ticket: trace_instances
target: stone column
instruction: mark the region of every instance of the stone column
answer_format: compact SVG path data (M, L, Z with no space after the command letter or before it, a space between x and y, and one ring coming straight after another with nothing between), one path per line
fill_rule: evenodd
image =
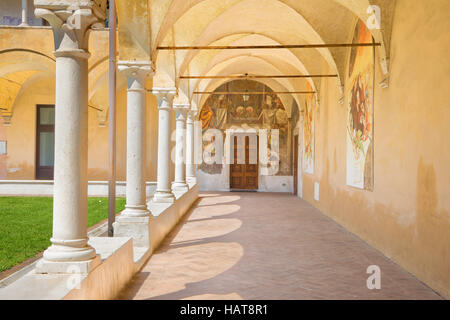
M144 62L119 61L119 71L123 72L127 77L128 82L127 97L127 164L126 187L126 203L125 210L122 215L127 216L144 217L150 214L146 204L145 157L146 153L145 149L146 123L146 96L145 81L152 73L151 62Z
M22 0L22 21L20 25L24 27L29 26L28 21L28 0Z
M195 168L195 157L194 144L195 134L194 127L195 119L197 112L196 110L189 110L188 114L186 126L187 126L186 135L186 179L188 183L196 183Z
M176 93L176 88L153 88L153 93L158 99L159 120L158 125L158 152L157 175L157 189L152 202L161 203L172 203L175 201L175 197L171 190L170 179L170 145L171 131L170 114L172 107L173 99Z
M91 26L104 18L95 1L84 2L84 9L74 9L70 6L56 1L47 1L41 0L35 12L36 16L46 19L52 25L55 38L56 74L55 145L53 227L52 245L44 252L43 259L37 264L36 273L67 273L70 267L70 272L87 273L100 263L100 259L93 248L88 245L87 228L87 156L88 134L88 59L90 55L88 51L88 37Z
M189 104L182 104L178 105L174 105L174 109L176 113L176 146L175 169L175 180L172 186L172 191L175 193L182 193L187 192L189 188L186 182L185 149L186 151L186 123L187 115L189 111Z

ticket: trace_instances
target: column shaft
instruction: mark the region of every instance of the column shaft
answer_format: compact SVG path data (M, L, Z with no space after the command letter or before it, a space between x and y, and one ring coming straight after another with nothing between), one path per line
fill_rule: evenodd
M127 171L126 202L126 208L123 214L131 216L145 216L149 215L146 203L145 168L146 153L145 149L146 117L146 105L145 76L142 72L149 71L144 69L139 70L139 67L120 66L120 70L125 67L128 71L127 110Z
M175 192L185 192L188 190L188 186L186 183L185 149L186 143L186 117L189 109L189 105L178 105L173 108L176 112L176 146L175 169L175 180L172 186L172 190Z
M157 189L153 199L154 202L170 203L175 201L175 197L171 190L170 179L170 147L171 127L170 114L172 107L173 98L175 94L175 90L159 89L154 89L154 93L158 98L159 119L158 128L158 152L157 175Z
M36 6L35 15L45 19L52 24L55 40L56 73L55 102L55 148L53 214L53 235L51 239L52 245L44 252L43 259L36 265L36 273L87 273L100 263L100 258L92 247L88 245L87 228L87 199L88 183L87 179L88 147L88 59L90 55L87 48L88 41L89 27L105 18L96 14L101 13L95 2L89 2L91 7L84 10L78 10L66 3L60 2L52 4L52 9L48 9L48 3L43 2ZM77 21L76 27L71 23Z
M194 154L195 156L194 149L194 126L195 116L196 112L193 110L189 111L186 126L187 126L186 133L186 178L188 182L195 182L195 161Z
M53 235L51 239L52 245L44 253L44 260L54 262L86 261L92 259L96 256L95 250L87 244L87 155L88 133L88 53L73 54L56 54L56 85L55 138L54 188L53 219Z

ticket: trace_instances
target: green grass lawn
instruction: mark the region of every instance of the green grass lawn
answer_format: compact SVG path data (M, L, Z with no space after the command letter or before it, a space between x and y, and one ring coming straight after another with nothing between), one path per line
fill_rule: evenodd
M52 233L52 212L53 198L47 197L0 197L0 272L8 269L16 265L46 249L50 244L50 240ZM88 203L88 227L92 226L101 221L107 218L107 198L89 198ZM117 198L116 204L117 212L122 211L125 205L125 198Z

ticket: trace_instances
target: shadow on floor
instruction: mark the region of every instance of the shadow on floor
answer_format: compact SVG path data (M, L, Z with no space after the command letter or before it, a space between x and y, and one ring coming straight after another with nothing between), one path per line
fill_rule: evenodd
M203 194L172 232L168 236L143 269L120 295L119 299L288 299L441 299L438 295L407 272L308 204L294 196L284 194L242 193ZM374 264L381 268L381 290L368 290L367 285L367 268Z

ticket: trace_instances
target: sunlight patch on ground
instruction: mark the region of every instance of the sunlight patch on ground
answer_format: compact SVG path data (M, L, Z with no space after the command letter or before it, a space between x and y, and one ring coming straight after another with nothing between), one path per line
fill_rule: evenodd
M219 197L201 198L201 199L198 204L198 206L206 206L215 205L223 203L227 203L237 201L241 199L241 197L239 196L217 196Z
M183 232L176 235L172 242L170 246L178 246L184 243L192 241L198 241L202 242L209 241L206 239L222 236L230 233L238 229L242 226L242 221L238 219L213 219L215 220L187 221L183 226Z
M135 294L135 298L140 299L147 299L160 297L164 299L166 295L172 294L182 290L186 290L190 284L213 278L232 268L243 257L244 253L243 247L238 243L220 243L216 242L207 244L193 245L171 249L161 254L155 254L141 272L149 274L143 281L147 285L142 285ZM192 293L185 295L192 296Z
M193 296L187 298L181 299L184 300L243 300L243 299L239 294L235 293L232 293L228 294L205 294Z
M242 208L238 205L217 205L213 207L208 206L204 206L196 208L193 211L193 215L191 216L195 216L195 219L190 219L190 221L192 221L204 219L221 216L228 215L239 211Z

